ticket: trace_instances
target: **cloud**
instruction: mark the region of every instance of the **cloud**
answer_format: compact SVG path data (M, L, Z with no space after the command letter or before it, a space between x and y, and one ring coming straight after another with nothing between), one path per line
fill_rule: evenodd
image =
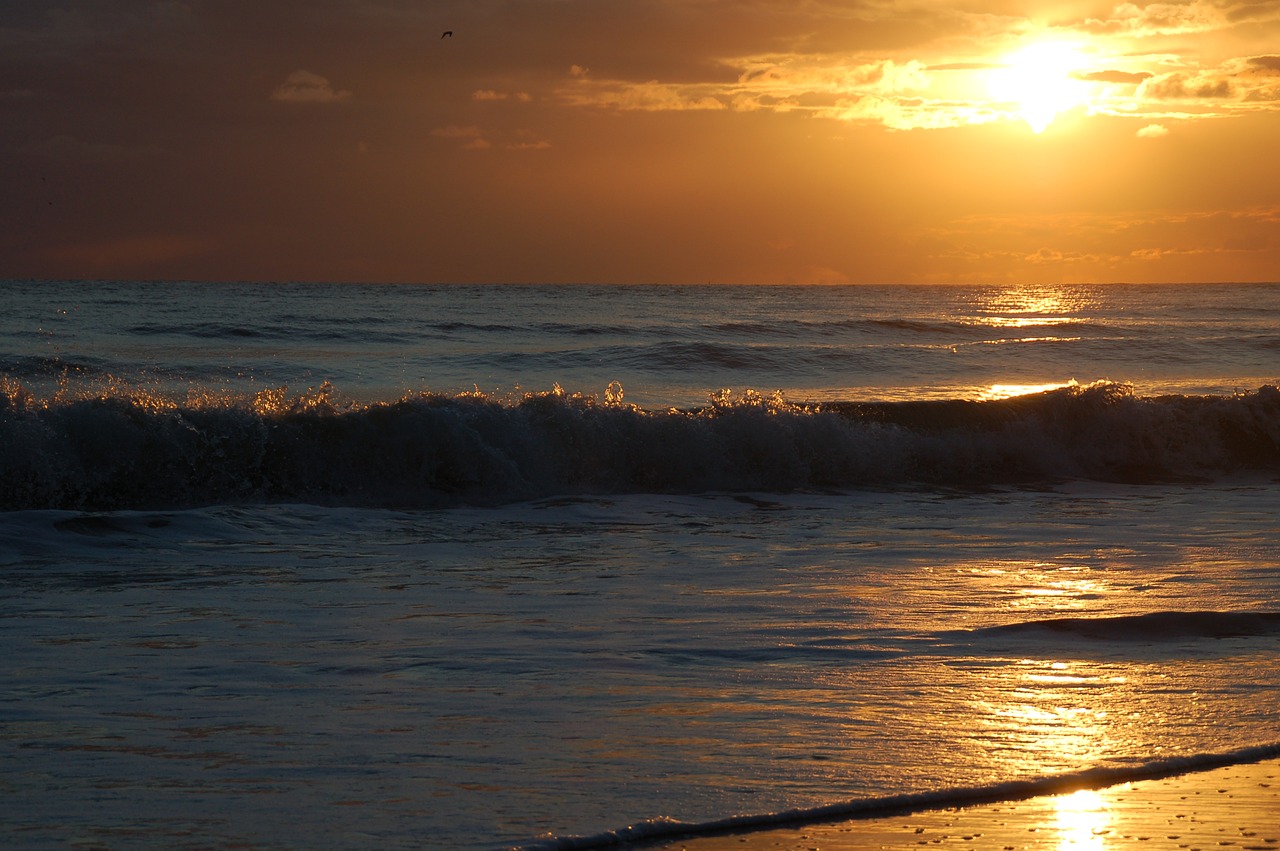
M1224 10L1205 0L1195 0L1190 3L1152 3L1142 6L1132 3L1126 3L1115 6L1108 17L1089 19L1082 28L1096 34L1111 34L1144 37L1178 35L1207 32L1231 27L1232 22Z
M1170 132L1164 125L1158 124L1150 124L1138 130L1136 134L1139 138L1157 138L1167 136Z
M455 125L448 125L431 130L431 136L441 138L459 140L463 149L470 150L489 150L493 144L486 138L484 133L479 127L472 125L463 126Z
M1033 265L1058 265L1074 263L1096 263L1101 258L1096 254L1071 251L1065 252L1056 248L1040 247L1038 250L1021 258L1026 262Z
M1138 84L1154 76L1151 72L1130 72L1115 70L1105 70L1093 72L1079 72L1071 74L1073 78L1088 82L1097 82L1119 84Z
M870 61L856 57L820 54L773 54L726 59L721 63L738 71L736 91L756 96L767 95L780 99L791 99L813 95L835 97L872 94L885 95L920 91L930 85L929 69L918 60L897 61L893 59L877 59Z
M639 83L620 80L596 80L577 75L571 86L561 88L557 93L563 102L573 106L603 108L624 111L651 111L726 110L728 105L713 95L721 88L712 84L690 84L664 83L654 80Z
M1224 59L1241 20L1254 21L1280 17L1280 0L1269 0L1228 7L1227 0L1107 3L1105 14L1045 23L1011 12L980 15L930 4L905 17L885 4L858 4L858 11L821 0L811 0L799 11L761 0L752 9L766 9L775 21L775 36L763 43L772 49L750 52L731 49L751 42L726 40L719 55L703 53L700 64L691 64L692 53L668 67L611 61L608 55L592 54L573 66L552 100L564 106L629 111L723 110L737 112L783 112L898 129L954 127L1025 119L1029 99L997 98L992 89L993 72L1007 66L1002 59L1037 39L1081 43L1080 61L1069 74L1080 105L1091 116L1143 116L1150 122L1172 117L1168 104L1177 104L1187 119L1215 117L1270 107L1280 94L1270 83L1280 71L1280 55L1269 54L1233 60ZM819 35L800 27L820 19L867 23L894 21L891 31L902 38L852 39L844 49L834 47L829 31ZM896 29L906 17L928 19L950 35L925 38ZM717 68L732 72L732 79L716 73Z
M325 77L300 69L291 73L282 84L273 91L270 99L277 102L300 103L332 103L345 101L351 98L352 92L344 90L336 91Z
M734 70L736 79L716 82L669 83L658 80L642 82L590 77L579 65L571 68L572 81L557 92L562 102L574 106L590 106L625 111L731 110L741 112L769 111L780 112L803 111L815 116L850 121L877 122L896 129L948 126L970 123L968 116L934 115L930 101L919 96L932 83L927 67L917 60L863 59L841 55L809 54L763 54L720 60L717 64Z
M891 129L939 129L1025 119L1026 104L994 96L987 72L1006 66L957 53L922 57L870 55L861 53L769 52L722 57L714 63L734 73L730 80L706 73L676 82L660 78L644 81L590 74L583 65L570 66L568 80L555 92L560 105L628 111L724 110L738 112L791 112L850 123L878 124ZM1280 86L1271 85L1273 66L1280 70L1280 56L1266 55L1197 67L1195 55L1132 51L1133 46L1101 38L1083 59L1093 65L1070 72L1082 92L1079 103L1090 115L1145 116L1149 122L1174 117L1165 103L1196 104L1182 119L1209 118L1248 108L1261 109L1280 99ZM1199 20L1210 17L1201 3L1177 9L1146 7L1144 21L1168 23L1179 14ZM503 93L485 91L476 98L499 99Z
M1280 85L1273 85L1254 89L1246 93L1243 100L1248 103L1254 104L1280 102Z
M861 89L870 89L877 92L897 92L918 90L927 87L929 83L929 77L923 64L916 60L910 60L902 64L890 59L860 65L846 71L846 75L843 84Z
M872 95L854 100L843 101L831 107L817 110L814 115L841 121L878 123L892 130L941 129L988 123L1011 116L993 109L965 103L938 104L917 98L882 97Z
M968 71L997 69L1003 67L1000 63L980 62L949 62L951 63L936 64L927 66L924 70L931 71Z
M1248 60L1248 65L1251 70L1280 73L1280 56L1272 55L1262 56L1253 57Z
M472 100L482 102L491 102L513 100L523 103L528 103L533 100L532 96L527 92L522 91L513 93L496 91L491 89L483 89L474 91L471 96Z
M1142 82L1138 92L1140 97L1159 100L1214 98L1227 98L1233 96L1229 80L1200 77L1192 77L1180 72L1174 72L1153 77Z
M495 146L486 132L476 125L448 125L431 131L431 135L438 138L458 140L461 144L460 148L467 150L490 150ZM515 133L516 140L502 145L506 150L545 150L552 147L550 142L536 137L530 130L520 130Z
M1255 105L1280 101L1280 55L1263 55L1236 59L1227 62L1224 67L1231 78L1241 101Z

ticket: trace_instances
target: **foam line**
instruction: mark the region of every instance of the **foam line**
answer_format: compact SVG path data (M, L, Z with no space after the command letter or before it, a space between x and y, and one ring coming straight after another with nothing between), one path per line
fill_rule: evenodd
M772 813L740 815L704 822L683 822L671 819L653 819L591 836L557 837L511 848L510 851L586 851L719 835L750 832L824 822L901 816L918 811L1020 800L1087 789L1098 789L1121 783L1164 778L1280 757L1280 742L1232 751L1171 758L1129 767L1098 767L1066 774L1024 780L881 797L861 798L810 808L800 808Z

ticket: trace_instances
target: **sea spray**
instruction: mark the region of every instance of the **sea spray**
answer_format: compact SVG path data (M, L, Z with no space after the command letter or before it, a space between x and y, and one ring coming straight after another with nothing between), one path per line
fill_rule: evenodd
M38 399L20 383L9 379L0 389L0 508L126 509L292 500L354 507L492 505L559 495L629 493L784 492L920 486L963 488L1085 480L1126 482L1215 480L1235 476L1280 474L1280 392L1274 386L1231 396L1137 396L1121 384L1103 383L999 400L866 403L789 404L781 395L722 394L700 409L647 410L624 403L621 385L611 385L604 400L559 389L502 400L479 392L453 395L422 393L383 403L338 405L328 384L298 395L281 388L245 398L212 395L175 402L137 391L120 390L86 398Z

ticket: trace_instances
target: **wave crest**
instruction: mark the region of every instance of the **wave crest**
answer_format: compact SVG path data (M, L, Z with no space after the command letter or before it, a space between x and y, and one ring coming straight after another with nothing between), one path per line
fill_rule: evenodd
M0 509L99 509L181 507L232 502L295 501L361 506L433 506L504 503L556 495L624 493L769 492L924 486L964 488L1084 479L1131 482L1209 479L1246 474L1280 475L1280 390L1272 386L1232 397L1135 397L1123 385L1099 384L1001 400L797 405L775 397L719 395L704 409L651 411L622 403L621 389L603 399L555 390L502 401L478 393L450 396L421 393L387 403L339 406L328 387L293 396L283 387L251 398L211 396L176 403L135 391L111 390L89 398L37 399L18 381L0 380Z

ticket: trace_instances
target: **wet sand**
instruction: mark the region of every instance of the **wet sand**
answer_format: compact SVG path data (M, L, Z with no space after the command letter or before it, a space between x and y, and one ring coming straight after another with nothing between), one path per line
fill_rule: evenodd
M732 835L671 841L651 848L693 851L863 851L870 849L962 848L1007 851L1112 851L1171 849L1210 851L1280 851L1280 761L1272 760L1159 779L1125 783L1100 789L960 808L954 807L891 817L852 820Z

